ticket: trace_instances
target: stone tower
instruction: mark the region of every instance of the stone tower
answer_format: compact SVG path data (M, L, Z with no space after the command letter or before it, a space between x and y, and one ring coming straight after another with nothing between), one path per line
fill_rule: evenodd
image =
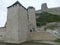
M41 11L47 11L48 9L46 2L45 4L44 2L41 6Z
M28 10L29 22L29 26L30 30L35 31L36 29L36 21L35 12L35 8L30 6L29 8L28 6Z
M7 13L8 11L7 15L7 19L6 30L5 38L5 42L12 43L19 43L23 42L27 40L28 28L28 20L27 13L27 9L23 6L17 1L18 2L16 2L12 5L7 8L8 9Z

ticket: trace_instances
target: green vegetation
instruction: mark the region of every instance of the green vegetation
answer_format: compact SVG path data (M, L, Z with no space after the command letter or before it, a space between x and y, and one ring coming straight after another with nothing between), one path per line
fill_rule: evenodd
M41 12L43 13L38 13L40 14L36 13L36 16L38 16L40 17L36 19L37 23L38 28L39 27L46 24L47 23L53 22L57 22L60 21L60 15L51 14L46 12Z
M59 38L53 41L57 42L60 42L60 38Z

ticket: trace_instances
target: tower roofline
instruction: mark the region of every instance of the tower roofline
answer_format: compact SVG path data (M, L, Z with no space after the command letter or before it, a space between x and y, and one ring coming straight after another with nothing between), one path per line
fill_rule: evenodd
M13 6L18 4L24 8L26 11L27 9L18 1L15 2L15 3L8 7L6 8L10 8L13 7Z
M34 8L35 9L33 6L29 6L28 9L30 8L30 9Z

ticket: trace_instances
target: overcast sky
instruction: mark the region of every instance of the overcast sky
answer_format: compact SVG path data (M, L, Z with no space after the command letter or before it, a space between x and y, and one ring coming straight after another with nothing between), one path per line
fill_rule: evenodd
M41 9L41 4L43 3L47 3L47 4L49 8L56 7L60 7L60 0L18 0L21 4L25 7L28 8L26 7L31 6L35 7L36 11L37 10ZM7 12L7 8L5 8L11 5L15 2L18 1L16 0L0 0L0 28L2 25L3 27L6 21Z

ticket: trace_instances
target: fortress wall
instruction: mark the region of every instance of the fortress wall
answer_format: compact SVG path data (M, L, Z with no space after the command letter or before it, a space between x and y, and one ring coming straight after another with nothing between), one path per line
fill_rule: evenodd
M25 41L27 41L27 36L29 32L28 26L28 22L27 11L25 8L26 7L24 7L17 1L16 3L9 7L8 8L7 20L6 31L5 38L5 42L12 43L21 43Z
M28 22L27 11L21 6L20 5L18 12L18 32L19 42L22 42L27 41L27 37L29 32L28 26Z
M50 8L49 9L46 3L43 3L41 6L41 10L37 10L36 13L40 13L44 11L52 14L60 15L60 7Z
M49 8L44 12L47 12L53 14L60 15L60 8ZM36 11L36 13L41 13L42 11L43 10L40 10Z
M7 20L6 29L5 42L12 43L17 43L19 39L18 38L18 13L17 15L18 11L18 6L20 5L15 6L17 5L15 5L13 6L9 8L8 8L7 12L8 10L7 15Z
M4 39L6 28L2 28L4 27L0 28L0 41L4 41Z
M35 40L40 41L38 40L45 41L54 41L52 40L56 39L56 37L50 33L48 32L32 32L34 33L30 33L29 38L31 40Z
M50 8L46 11L53 14L60 15L60 7L58 8L59 7L55 8Z
M34 28L35 26L36 28L36 20L35 9L34 7L28 7L28 12L29 20L29 24L32 24Z

